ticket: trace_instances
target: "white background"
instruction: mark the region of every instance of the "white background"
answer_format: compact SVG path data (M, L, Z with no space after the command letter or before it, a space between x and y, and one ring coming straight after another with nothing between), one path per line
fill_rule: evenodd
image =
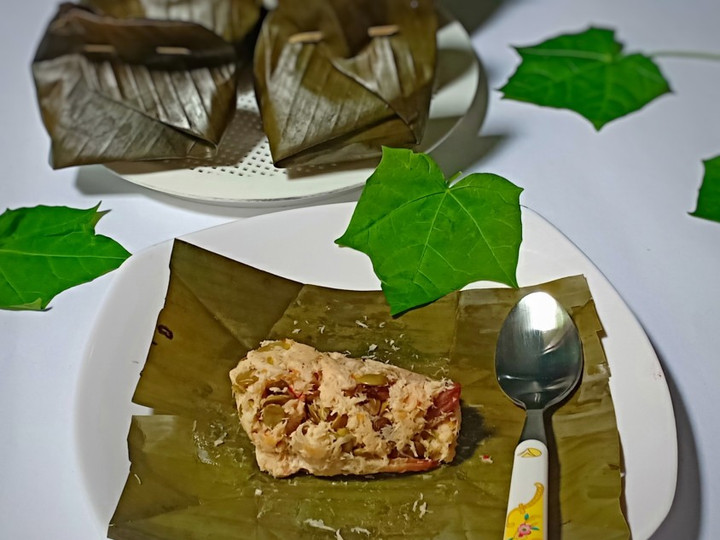
M677 417L680 454L678 488L674 507L653 540L709 539L720 526L720 465L716 457L720 442L720 427L714 399L720 378L719 340L720 300L720 224L691 217L703 173L701 161L720 154L720 62L664 58L656 60L674 90L637 113L610 124L598 133L579 115L500 99L499 89L515 69L519 59L510 45L531 45L559 33L580 31L591 25L613 27L628 51L694 50L720 52L720 4L715 0L558 0L530 1L446 0L471 32L491 88L486 120L479 135L471 133L443 150L442 157L470 171L486 171L503 175L525 189L521 201L546 218L582 249L616 287L646 330L662 362L671 388ZM87 336L114 275L110 274L58 296L47 313L0 312L0 539L92 539L92 515L77 470L72 438L74 393ZM39 118L29 67L38 41L57 4L48 0L5 2L0 24L0 210L40 204L90 207L102 201L102 209L112 210L99 224L98 231L116 239L132 252L191 231L272 210L232 209L185 202L144 190L118 179L98 167L52 171L47 163L49 141Z

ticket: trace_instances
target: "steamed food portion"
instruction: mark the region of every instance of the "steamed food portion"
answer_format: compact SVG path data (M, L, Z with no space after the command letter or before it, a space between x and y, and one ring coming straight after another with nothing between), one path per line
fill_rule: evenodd
M495 377L494 358L497 335L503 319L522 296L539 289L550 293L571 309L583 342L586 369L578 392L552 418L561 473L556 484L562 516L558 534L563 538L589 540L627 539L630 533L622 513L623 463L609 383L610 372L602 345L603 332L587 282L581 275L518 289L508 287L462 290L393 318L382 291L343 290L298 283L176 239L170 263L170 277L164 305L158 317L133 402L152 409L154 414L133 416L128 442L131 467L107 535L114 539L164 538L361 539L387 539L498 540L503 532L514 448L523 426L523 412L503 395ZM357 359L367 352L401 367L434 377L446 376L462 385L462 427L453 464L418 474L404 474L387 477L323 477L300 473L280 482L257 468L253 444L238 420L229 372L249 350L265 340L288 337L304 341L322 351L350 351ZM239 390L261 396L259 372L269 382L270 366L237 381L246 366L263 365L268 356L281 361L283 352L274 348L240 362L241 370L234 373L233 382ZM312 395L305 370L293 375L298 389ZM395 374L380 364L377 369L390 378Z
M378 159L382 146L415 148L422 140L428 118L435 73L438 21L433 0L281 0L268 16L261 0L78 0L79 4L63 3L46 30L33 61L33 73L41 114L52 143L51 165L55 168L98 163L220 159L219 144L234 116L238 99L242 105L251 73L258 109L276 167L321 166ZM247 132L242 141L256 144Z
M237 88L237 54L234 47L209 29L196 23L173 20L115 18L90 8L67 3L61 5L46 30L36 52L32 69L42 120L51 139L51 164L53 168L120 161L145 161L171 159L212 159L235 109Z
M265 342L250 353L229 373L241 423L255 447L258 467L276 477L285 477L301 471L321 476L419 471L431 469L453 460L460 426L460 386L449 380L437 380L373 360L350 358L338 352L325 353L291 340Z
M254 67L256 95L273 160L277 167L332 164L379 158L382 146L412 147L421 141L427 121L435 73L437 18L433 0L280 0L278 8L264 19L255 50Z

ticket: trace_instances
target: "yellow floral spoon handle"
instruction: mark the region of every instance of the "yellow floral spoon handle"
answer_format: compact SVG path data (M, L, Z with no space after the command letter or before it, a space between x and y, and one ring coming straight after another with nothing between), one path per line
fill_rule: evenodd
M548 477L548 456L546 444L538 440L530 439L519 442L515 450L508 503L508 511L506 517L503 540L510 540L526 539L531 540L541 540L546 537L547 507L546 489Z

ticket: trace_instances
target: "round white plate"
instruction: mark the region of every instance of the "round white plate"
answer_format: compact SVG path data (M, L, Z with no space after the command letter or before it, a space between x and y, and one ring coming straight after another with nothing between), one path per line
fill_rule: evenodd
M523 239L518 270L518 282L523 286L576 274L585 274L607 334L603 341L612 373L610 383L625 460L627 514L634 540L647 539L662 522L672 503L676 485L677 449L675 422L668 388L659 361L638 322L608 281L570 241L537 214L523 208ZM129 468L126 439L132 415L148 411L130 403L167 289L172 242L168 241L136 254L119 269L90 336L77 393L76 430L77 455L90 500L97 513L98 537L103 536L123 487ZM187 235L186 241L278 275L304 282L345 289L380 289L368 258L362 253L335 245L334 240L344 232L355 205L347 203L283 211L235 222ZM490 287L499 285L482 281L473 286Z
M160 162L108 163L108 168L123 178L138 185L181 198L214 204L237 206L276 206L296 204L315 198L329 197L361 187L372 172L372 168L350 168L322 166L291 171L274 167L267 140L264 135L251 81L241 82L236 113L221 141L216 158L211 163L194 160L169 160ZM435 87L430 106L428 123L418 151L430 152L449 136L469 110L475 99L487 100L487 88L469 36L460 23L444 15L445 19L437 33L437 65Z

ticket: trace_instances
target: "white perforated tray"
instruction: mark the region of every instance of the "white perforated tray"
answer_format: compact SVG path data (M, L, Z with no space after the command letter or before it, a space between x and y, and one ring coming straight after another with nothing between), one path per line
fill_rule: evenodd
M276 168L273 164L268 142L264 134L250 76L240 82L236 113L220 143L217 156L212 162L188 159L137 163L109 164L108 168L123 178L138 185L178 197L215 204L238 206L284 205L300 203L313 198L326 197L361 187L371 172L371 168L350 168L343 166L300 167L292 170ZM450 134L470 108L479 91L486 100L487 91L480 77L480 67L468 34L458 21L447 19L437 32L438 58L435 89L431 102L428 124L418 151L431 152Z

